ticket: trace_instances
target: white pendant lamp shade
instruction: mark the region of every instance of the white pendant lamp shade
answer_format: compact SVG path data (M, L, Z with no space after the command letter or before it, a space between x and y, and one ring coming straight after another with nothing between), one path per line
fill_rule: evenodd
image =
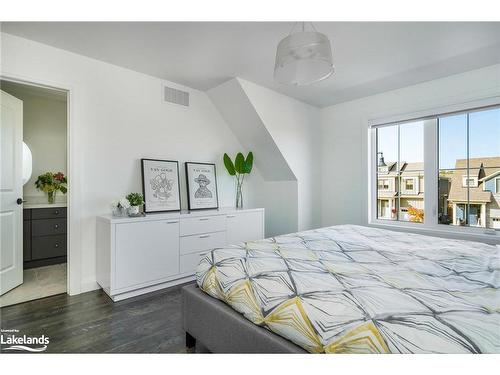
M329 77L334 71L330 42L326 35L315 31L303 31L290 34L279 42L277 50L274 74L275 81L285 84L296 85L306 85L318 82Z

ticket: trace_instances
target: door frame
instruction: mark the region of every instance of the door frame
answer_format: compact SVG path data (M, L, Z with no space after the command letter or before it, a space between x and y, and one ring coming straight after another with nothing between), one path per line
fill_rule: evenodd
M82 248L81 243L82 233L81 226L82 208L81 199L82 193L81 177L82 153L78 150L77 137L78 131L74 117L75 91L74 85L70 85L59 82L46 81L30 77L24 77L14 74L4 73L0 75L0 79L5 81L56 90L65 91L67 94L67 168L68 182L67 205L67 220L68 224L67 239L67 294L72 295L78 294L82 292L82 267L81 256Z

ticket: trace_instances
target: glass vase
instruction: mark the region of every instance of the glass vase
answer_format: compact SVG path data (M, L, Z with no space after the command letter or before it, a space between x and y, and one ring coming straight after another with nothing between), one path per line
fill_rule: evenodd
M242 182L238 181L237 180L236 191L236 203L235 205L237 209L242 209L243 207L243 201L242 186Z
M48 194L48 202L49 204L53 204L55 203L55 199L56 191L49 191Z

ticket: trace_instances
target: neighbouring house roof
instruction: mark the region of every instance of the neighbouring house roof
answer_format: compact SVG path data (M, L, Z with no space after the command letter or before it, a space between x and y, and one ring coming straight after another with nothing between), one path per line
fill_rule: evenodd
M423 199L424 197L424 193L422 192L417 193L419 194L406 194L402 193L400 197L400 198L411 199Z
M450 190L448 199L453 202L465 202L470 201L487 203L491 202L492 192L483 190L483 185L485 180L486 174L491 175L500 172L500 157L493 157L489 158L470 158L468 164L466 159L460 159L456 161L455 169L452 173ZM467 187L463 187L463 178L467 176L467 164L469 167L469 177L478 177L478 187L473 187L469 188L469 197L467 193Z
M402 164L401 169L401 173L403 174L413 172L413 173L418 172L422 172L423 174L424 168L424 164L423 162L407 163L406 162Z
M392 198L396 196L396 192L392 191L380 191L379 189L378 194L378 198Z
M495 172L488 175L482 178L481 177L481 181L487 181L498 176L500 176L500 169Z
M399 171L401 176L417 176L423 174L424 168L424 163L422 162L409 163L405 162L401 162ZM392 176L396 176L398 173L398 169L397 162L387 162L386 164L388 168L388 172L384 173L385 172L379 172L379 176L382 177L385 175Z

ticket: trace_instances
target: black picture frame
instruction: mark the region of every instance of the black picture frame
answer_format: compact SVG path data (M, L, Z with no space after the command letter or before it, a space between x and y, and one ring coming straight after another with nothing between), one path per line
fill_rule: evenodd
M147 158L141 158L141 170L142 190L144 198L144 212L149 214L150 213L178 212L181 211L181 199L180 184L179 163L178 161L172 160L155 159ZM149 194L146 188L146 184L145 165L147 162L166 163L175 163L176 173L177 179L176 183L177 193L178 207L170 209L152 209L152 207L148 207Z
M217 182L216 167L215 163L197 162L185 162L185 172L187 191L188 210L192 211L203 210L209 210L218 209L219 207ZM200 207L196 207L191 197L191 189L194 187L190 184L189 171L189 166L192 165L209 166L213 167L214 182L215 196L215 205L209 206Z

